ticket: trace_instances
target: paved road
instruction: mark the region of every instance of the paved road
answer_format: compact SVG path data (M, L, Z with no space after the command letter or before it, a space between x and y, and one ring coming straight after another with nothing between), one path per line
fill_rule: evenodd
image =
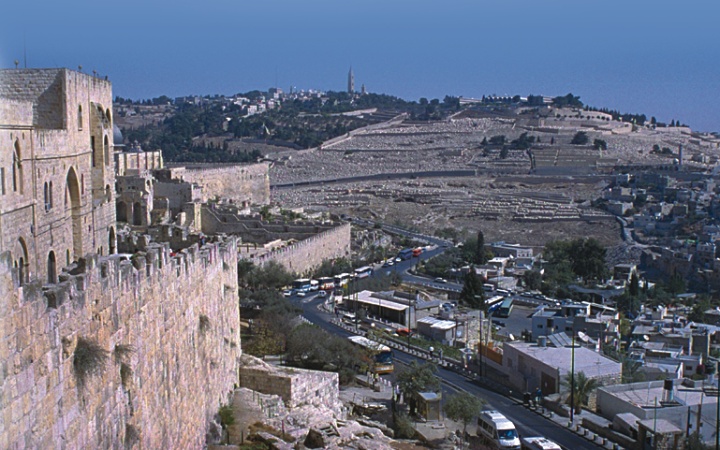
M495 391L457 373L443 368L439 368L438 375L445 384L444 390L460 390L479 397L485 399L491 407L500 411L516 424L520 436L544 436L556 442L567 449L578 450L590 449L596 450L600 447L571 432L525 407L515 399L507 397ZM345 337L353 334L328 322L333 316L317 307L325 300L317 297L310 300L302 302L303 315L311 322L330 333ZM412 361L420 359L401 352L396 352L395 358L400 362L408 364Z

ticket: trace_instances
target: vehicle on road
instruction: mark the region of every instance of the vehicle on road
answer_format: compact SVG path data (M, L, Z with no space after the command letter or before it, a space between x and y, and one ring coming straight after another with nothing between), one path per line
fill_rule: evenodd
M293 295L293 291L289 289L287 289L283 291L283 296L286 297L291 297Z
M342 274L335 275L334 278L334 284L336 288L346 286L352 278L352 274L348 273L340 273Z
M320 290L317 295L318 297L323 298L327 297L327 292L323 290Z
M300 297L304 297L308 294L307 293L306 291L297 291L296 294L296 296Z
M333 277L322 277L318 279L320 285L320 289L325 291L326 290L333 290L335 287L335 282Z
M521 448L524 450L562 450L560 446L556 443L546 438L537 436L538 437L525 437L521 439Z
M514 305L514 302L512 298L505 298L502 302L499 308L494 312L494 316L502 318L507 318L509 317Z
M478 436L490 444L500 449L517 450L521 449L521 443L515 425L500 412L493 410L483 410L478 418L478 426L477 430Z
M311 279L302 278L301 279L297 279L293 281L292 288L298 295L302 292L303 293L308 293L311 289Z
M385 261L382 266L383 268L387 268L392 266L394 265L394 261L391 259L389 259Z
M423 248L419 247L412 249L412 256L415 257L419 257L423 252Z
M375 341L369 339L363 336L351 336L347 339L355 345L362 348L366 354L366 362L373 373L381 374L392 373L394 369L393 355L392 350L388 347Z
M373 271L372 267L368 266L364 266L354 270L354 276L357 280L358 279L366 278L372 275Z
M397 256L402 260L407 260L413 257L413 254L414 250L410 248L405 248L400 251Z
M434 279L434 282L444 284L448 283L447 282L447 280L443 278L439 277L438 277Z

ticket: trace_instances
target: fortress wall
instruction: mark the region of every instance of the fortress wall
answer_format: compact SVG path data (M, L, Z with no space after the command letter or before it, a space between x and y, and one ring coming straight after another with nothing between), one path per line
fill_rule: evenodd
M43 291L37 283L17 288L17 274L12 268L8 252L0 256L0 419L0 448L85 448L126 449L126 442L136 441L135 448L203 448L208 421L228 399L236 379L240 353L239 322L237 294L237 246L233 240L225 243L190 247L171 258L168 246L155 245L129 262L110 257L88 259L86 269L60 275L61 282ZM97 343L107 354L104 366L82 382L74 363L78 350L79 337ZM115 351L117 345L131 346L131 353Z
M232 200L237 203L249 202L253 204L268 204L270 200L269 175L269 165L265 163L254 164L211 166L206 167L200 166L188 166L169 169L172 178L178 178L188 182L195 183L203 187L204 201L218 197Z
M339 379L337 373L297 369L277 368L273 370L250 368L240 368L239 386L247 388L264 394L280 396L289 409L307 405L330 407L336 403L339 396Z
M350 224L344 224L320 233L302 241L297 242L291 245L264 253L248 253L248 258L257 265L261 266L270 261L274 261L284 266L288 271L300 274L307 274L327 259L332 259L350 256L351 228Z

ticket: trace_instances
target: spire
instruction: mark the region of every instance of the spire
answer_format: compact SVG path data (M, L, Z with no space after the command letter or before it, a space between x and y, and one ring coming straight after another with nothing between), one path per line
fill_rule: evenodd
M348 93L352 94L355 92L354 77L352 66L350 66L350 69L348 75Z

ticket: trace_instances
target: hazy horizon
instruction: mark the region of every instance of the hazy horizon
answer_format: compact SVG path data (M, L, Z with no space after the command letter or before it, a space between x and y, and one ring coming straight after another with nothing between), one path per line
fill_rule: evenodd
M567 0L452 1L441 4L427 0L384 2L373 0L358 2L276 0L256 4L220 0L203 3L160 0L149 3L131 0L122 4L106 5L80 0L47 4L34 0L6 5L8 21L0 32L0 67L13 68L15 59L29 67L67 67L110 77L115 95L135 99L169 96L229 94L272 87L345 91L349 66L354 67L356 90L364 83L369 92L384 93L413 101L423 97L541 94L552 96L574 93L586 104L631 113L642 113L668 123L675 118L699 131L720 131L720 33L716 24L720 3L698 2L686 6L664 0L656 1L585 3Z

